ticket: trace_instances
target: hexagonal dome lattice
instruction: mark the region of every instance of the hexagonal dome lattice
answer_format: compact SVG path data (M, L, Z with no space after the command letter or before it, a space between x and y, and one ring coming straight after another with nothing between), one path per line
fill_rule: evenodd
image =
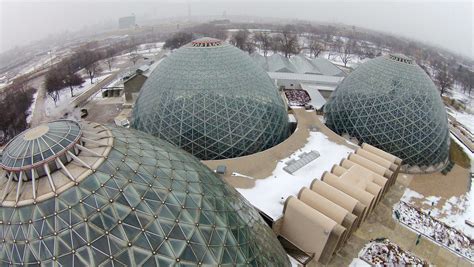
M446 112L437 88L426 73L410 59L402 55L388 55L373 59L361 65L342 81L333 93L325 107L325 117L327 126L339 134L348 134L362 142L366 142L382 149L399 157L409 166L429 167L445 162L448 156L449 142L449 133Z
M152 73L143 86L133 111L132 127L154 135L173 143L203 160L230 158L251 154L272 147L286 138L289 134L288 119L285 106L275 86L265 71L246 54L235 47L215 39L204 38L195 41L175 51L162 61Z
M89 266L235 266L239 265L266 266L288 266L289 262L285 252L271 230L263 221L256 210L234 189L222 180L190 154L166 142L141 132L124 128L108 127L93 123L82 123L79 141L70 154L65 153L69 161L64 158L44 164L58 164L55 168L47 168L44 175L31 175L32 180L20 179L24 172L36 172L34 168L42 168L47 165L11 171L7 169L0 170L2 199L0 210L0 265ZM50 124L50 128L67 129L72 123L61 121ZM46 126L32 134L37 138L44 135ZM8 147L19 150L23 147ZM31 194L32 189L38 193Z

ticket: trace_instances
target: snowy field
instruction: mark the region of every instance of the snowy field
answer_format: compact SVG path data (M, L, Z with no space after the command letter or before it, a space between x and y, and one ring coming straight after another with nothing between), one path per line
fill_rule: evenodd
M288 196L295 195L299 192L302 187L309 187L311 183L315 178L320 179L324 171L329 171L334 164L337 164L350 153L353 152L350 148L340 145L328 140L327 136L319 132L310 132L310 135L305 146L285 159L278 162L276 167L271 176L264 179L256 179L254 187L249 189L236 189L250 202L275 220L282 216L284 202ZM285 163L292 159L298 159L300 154L304 152L309 152L314 150L318 151L320 156L292 174L287 173L283 168L287 165ZM234 172L233 176L238 176L249 177Z
M340 54L341 53L333 51L327 52L329 51L322 51L318 56L319 58L323 58L327 59L332 63L339 66L344 66L344 64L341 59ZM347 67L354 68L355 68L361 64L369 60L368 58L364 59L360 59L358 55L352 54L351 53L350 60L347 64Z
M452 116L468 130L473 134L474 134L474 115L466 112L460 112L450 108L447 109L447 110L450 115Z
M154 56L159 53L162 49L164 42L158 42L156 43L149 43L138 45L136 51L135 50L121 55L118 57L126 57L130 56L136 52L138 54L145 57L149 57Z

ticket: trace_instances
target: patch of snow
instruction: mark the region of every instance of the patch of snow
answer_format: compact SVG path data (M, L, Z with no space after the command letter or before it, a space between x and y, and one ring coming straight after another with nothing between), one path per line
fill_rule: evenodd
M27 123L30 123L33 116L33 113L35 108L38 95L38 89L33 95L33 99L32 103L29 108L27 112L28 112L28 115L26 119Z
M442 197L433 196L430 196L426 197L423 203L428 205L432 205L432 206L436 205L441 198Z
M464 112L460 112L452 109L447 109L448 112L461 124L468 130L473 134L474 134L474 115L469 113Z
M291 266L293 267L297 267L301 265L299 262L298 262L292 257L288 255L288 257L290 261Z
M253 177L242 174L235 172L234 172L230 175L235 176L242 177L252 179L256 179L254 178Z
M423 235L431 239L435 242L446 247L455 252L471 260L474 260L474 244L472 238L471 238L459 231L442 222L433 218L430 214L416 208L404 202L398 202L394 208L394 218L400 220L398 221L410 229Z
M388 239L376 239L366 244L359 253L359 258L367 265L354 265L357 266L371 266L367 262L376 266L424 266L428 266L427 262L421 259L415 255L402 249L396 244L392 242Z
M400 200L400 201L409 202L411 201L411 199L415 198L419 199L423 199L424 197L423 195L415 191L408 188L406 188L404 193Z
M309 187L311 182L315 179L320 179L321 175L335 164L339 163L341 159L347 157L353 150L345 146L337 144L329 140L326 135L319 132L311 132L304 147L283 160L279 161L271 176L264 179L255 179L255 187L247 189L236 188L240 193L254 205L274 219L276 219L282 216L284 202L288 196L296 195L302 187ZM296 159L304 152L310 153L313 150L319 151L320 156L292 174L290 174L283 169L286 165L285 163L292 159Z
M111 75L112 74L106 74L93 78L94 84L91 83L90 79L84 77L84 83L80 86L74 87L73 91L74 93L74 97L71 97L70 88L65 88L59 91L59 99L55 105L54 100L48 95L46 95L45 102L45 113L47 117L61 118L63 114L70 110L70 104L71 100L79 95L84 92L90 89L94 86L99 82Z

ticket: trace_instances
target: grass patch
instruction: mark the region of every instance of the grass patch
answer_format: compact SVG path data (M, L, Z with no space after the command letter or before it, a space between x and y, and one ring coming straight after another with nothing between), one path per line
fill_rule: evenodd
M468 156L463 150L463 149L455 140L451 140L449 152L449 157L451 161L464 168L470 168L470 160Z

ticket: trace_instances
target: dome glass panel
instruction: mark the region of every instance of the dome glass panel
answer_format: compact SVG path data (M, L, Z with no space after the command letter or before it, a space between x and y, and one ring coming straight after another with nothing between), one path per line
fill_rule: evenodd
M175 51L162 61L150 75L142 88L134 108L132 118L132 127L151 134L173 143L203 160L231 158L254 153L267 149L283 141L289 135L288 118L285 105L274 84L265 71L246 54L234 46L215 39L203 38L195 41Z
M361 142L365 142L380 148L401 158L407 166L429 167L443 164L448 159L449 137L447 115L438 90L427 74L411 59L403 55L394 54L375 58L361 65L342 81L333 93L325 107L325 115L326 125L338 134L346 134L356 138Z

